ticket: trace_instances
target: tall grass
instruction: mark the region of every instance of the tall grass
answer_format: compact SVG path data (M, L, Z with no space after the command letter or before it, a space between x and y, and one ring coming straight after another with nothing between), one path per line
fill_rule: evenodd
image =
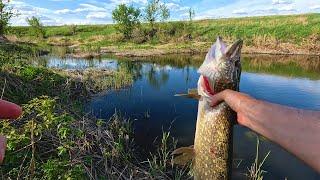
M252 167L248 168L248 173L246 175L249 180L263 180L264 176L262 175L266 173L267 172L263 170L262 167L264 164L266 160L270 154L270 151L266 154L261 162L259 160L259 148L260 142L258 137L257 137L256 154L256 156L254 162L251 166Z

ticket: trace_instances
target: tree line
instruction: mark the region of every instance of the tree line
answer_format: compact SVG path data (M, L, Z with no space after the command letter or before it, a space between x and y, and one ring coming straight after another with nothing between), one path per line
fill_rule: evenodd
M116 7L112 12L112 17L115 23L115 28L118 33L122 34L124 40L129 40L133 39L135 42L142 43L150 39L154 38L157 34L168 35L174 35L177 31L182 29L186 30L188 38L191 38L192 26L191 22L195 14L194 10L189 9L189 22L187 26L183 23L165 23L170 17L170 11L166 4L158 0L149 0L145 8L142 10L131 5L121 4ZM7 3L4 3L0 0L0 37L4 37L5 32L8 28L10 19L19 15L14 13L11 7L9 7ZM45 38L46 34L44 26L41 22L40 18L33 16L30 18L25 19L30 27L29 35L34 36L38 38ZM70 25L70 31L72 35L76 35L77 25Z
M174 27L166 26L165 21L169 19L171 14L169 9L166 4L158 0L149 0L146 6L143 11L131 5L121 4L114 9L112 13L112 17L116 25L116 30L123 35L124 39L127 40L132 39L136 39L138 34L139 37L144 37L144 41L148 37L152 39L157 33L161 33L161 30L167 34L174 34L176 30L181 28L186 29L189 35L189 38L191 38L192 26L192 22L195 12L191 7L188 12L189 18L189 22L187 28L184 24L178 23L174 24ZM142 24L147 24L147 26L142 26Z

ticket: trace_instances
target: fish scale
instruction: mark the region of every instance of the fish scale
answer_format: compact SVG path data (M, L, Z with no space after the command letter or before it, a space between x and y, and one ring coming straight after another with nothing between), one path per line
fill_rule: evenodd
M205 106L209 106L208 102L200 99L198 110L198 122L197 120L195 139L194 148L195 152L193 166L193 171L195 179L228 179L228 174L230 174L228 165L230 164L231 159L230 152L232 155L232 143L228 143L232 141L232 130L233 122L229 120L232 119L232 112L226 103L221 103L214 112L207 112Z
M188 94L183 94L177 95L197 99L199 100L194 147L185 147L179 148L173 152L173 164L185 165L190 161L192 161L192 172L194 179L199 180L231 179L232 159L232 155L233 145L232 141L233 131L233 126L236 121L236 114L224 101L215 107L210 107L210 97L215 94L227 89L239 91L239 87L241 71L240 57L242 45L242 40L239 40L227 48L220 37L218 37L217 42L213 45L208 53L204 62L198 71L201 75L198 82L198 90L189 90Z

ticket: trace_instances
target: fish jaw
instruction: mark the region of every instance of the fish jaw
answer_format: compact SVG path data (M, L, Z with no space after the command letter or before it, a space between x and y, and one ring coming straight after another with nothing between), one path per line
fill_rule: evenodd
M198 91L199 95L206 97L211 96L226 89L238 90L240 81L241 67L240 58L243 41L239 40L232 44L233 45L228 46L223 42L222 38L218 37L216 43L212 46L207 54L204 62L200 67L198 71L201 75L198 84Z

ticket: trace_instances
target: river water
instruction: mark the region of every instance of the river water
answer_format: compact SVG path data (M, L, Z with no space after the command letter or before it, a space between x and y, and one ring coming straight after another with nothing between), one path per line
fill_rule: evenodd
M154 139L162 134L162 131L170 131L171 135L177 139L180 146L188 146L193 144L197 112L197 101L173 96L177 93L184 93L190 88L195 88L199 77L197 69L202 62L204 55L193 56L171 55L173 56L146 58L130 58L122 59L110 57L89 60L83 59L61 58L53 56L48 56L36 63L41 65L54 68L74 69L97 68L109 68L114 69L125 68L134 75L134 82L131 86L121 90L104 92L92 98L87 105L87 110L99 118L107 119L117 111L121 112L125 116L134 121L135 135L138 145L147 149L152 148ZM296 56L272 56L264 55L254 56L244 55L242 60L243 68L241 80L240 91L247 93L256 98L284 105L313 110L320 110L320 57ZM266 179L320 179L319 175L303 163L275 144L260 136L260 159L264 157L267 152L271 152L263 167ZM257 141L256 134L241 126L234 126L234 158L238 165L233 169L235 179L241 176L254 161Z

